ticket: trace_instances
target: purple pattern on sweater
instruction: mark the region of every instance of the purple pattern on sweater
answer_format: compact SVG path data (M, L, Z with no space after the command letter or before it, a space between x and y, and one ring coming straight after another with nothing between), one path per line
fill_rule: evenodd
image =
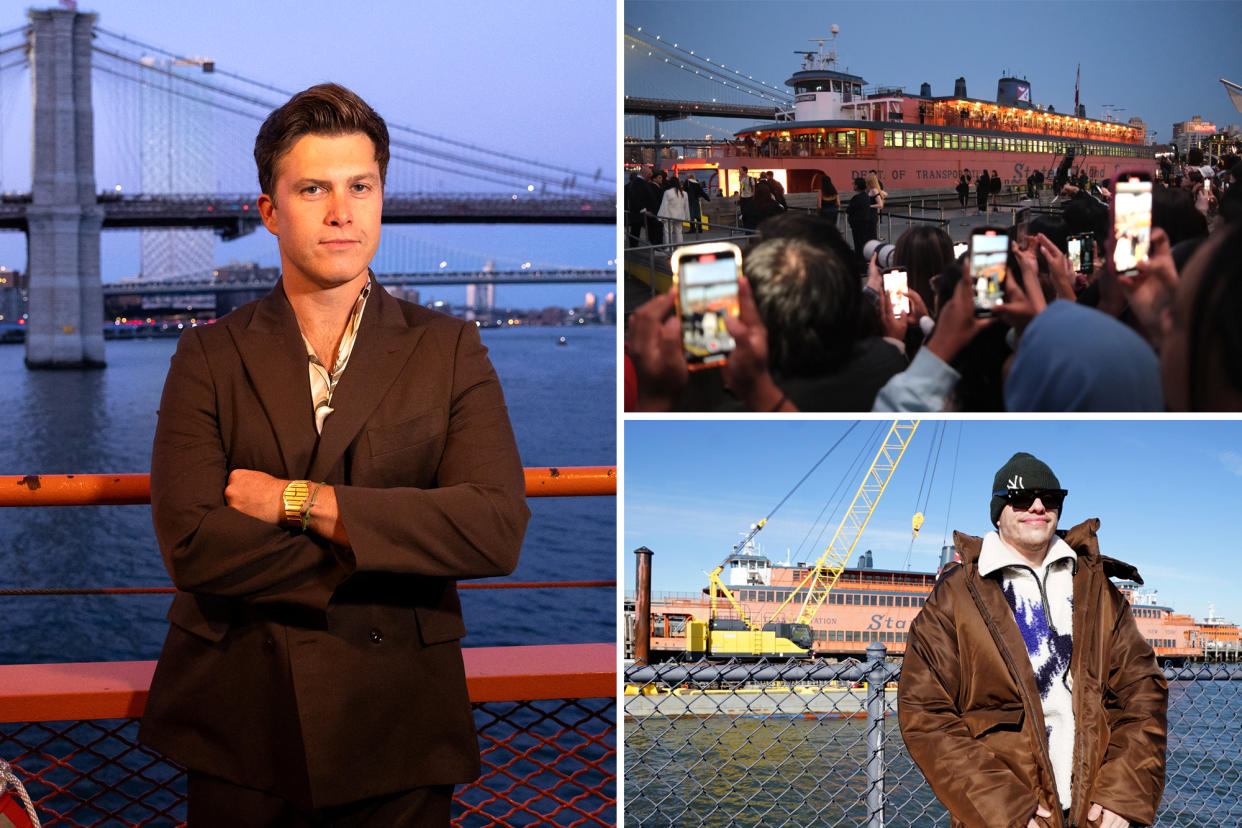
M1052 629L1041 601L1029 601L1017 595L1012 581L1008 580L1004 583L1003 592L1011 608L1030 657L1041 699L1047 700L1054 679L1063 675L1069 666L1072 650L1072 633L1059 634ZM1041 660L1037 660L1045 643L1049 646Z

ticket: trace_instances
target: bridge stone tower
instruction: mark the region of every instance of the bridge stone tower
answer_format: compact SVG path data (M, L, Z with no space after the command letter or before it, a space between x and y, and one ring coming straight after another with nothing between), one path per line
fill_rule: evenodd
M100 235L105 211L96 201L91 86L91 39L96 16L64 9L28 10L32 25L29 42L34 111L32 199L26 210L29 287L29 327L27 331L26 363L29 368L68 368L104 366L103 301L100 274Z

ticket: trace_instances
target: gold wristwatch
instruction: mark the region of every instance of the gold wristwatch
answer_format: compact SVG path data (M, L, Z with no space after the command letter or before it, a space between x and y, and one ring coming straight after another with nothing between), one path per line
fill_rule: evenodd
M302 524L302 512L305 507L310 494L310 482L306 480L293 480L285 488L282 496L283 504L283 513L281 521L282 526L291 528L295 527L300 528Z

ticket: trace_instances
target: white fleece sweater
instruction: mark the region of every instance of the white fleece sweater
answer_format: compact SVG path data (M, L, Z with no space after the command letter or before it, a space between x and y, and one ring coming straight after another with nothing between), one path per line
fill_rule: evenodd
M1000 571L1002 588L1026 645L1041 699L1046 728L1045 734L1062 808L1070 808L1073 748L1075 731L1072 697L1072 681L1069 671L1072 648L1072 576L1077 556L1065 542L1055 537L1042 565L1034 567L1003 543L996 532L990 532L984 538L979 560L979 572L983 577Z

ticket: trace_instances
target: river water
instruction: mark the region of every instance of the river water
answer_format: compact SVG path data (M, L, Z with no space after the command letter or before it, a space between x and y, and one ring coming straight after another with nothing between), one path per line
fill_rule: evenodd
M0 442L0 475L91 473L147 473L163 378L176 343L171 340L115 341L107 344L107 369L91 371L27 371L23 345L0 346L0 389L3 393L5 436ZM615 327L539 327L481 332L504 388L524 466L615 465ZM0 508L0 585L7 588L169 586L145 506ZM168 625L164 617L171 595L135 596L0 597L0 663L43 663L65 661L144 660L157 658ZM615 641L615 590L613 589L468 590L461 592L468 633L464 647ZM615 497L531 498L532 516L514 581L615 580Z

